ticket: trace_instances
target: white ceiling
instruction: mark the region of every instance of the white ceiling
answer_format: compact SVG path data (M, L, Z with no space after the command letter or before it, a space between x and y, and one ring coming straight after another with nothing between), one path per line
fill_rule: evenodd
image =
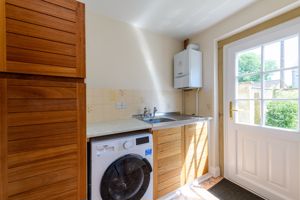
M184 39L191 35L201 31L217 23L236 12L255 2L257 0L81 0L86 3L87 9L91 9L100 14L119 20L123 21L138 27L161 33L180 39Z

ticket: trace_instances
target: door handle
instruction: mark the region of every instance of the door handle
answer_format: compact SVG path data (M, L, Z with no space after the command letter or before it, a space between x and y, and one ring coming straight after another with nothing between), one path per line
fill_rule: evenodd
M229 105L229 115L230 119L233 119L233 112L236 112L240 110L238 110L233 108L233 104L231 100L230 102Z

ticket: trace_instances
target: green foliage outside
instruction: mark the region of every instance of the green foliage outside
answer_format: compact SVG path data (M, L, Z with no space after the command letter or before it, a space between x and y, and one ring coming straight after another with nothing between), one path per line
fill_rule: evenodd
M267 103L266 121L266 125L268 126L284 128L292 129L296 129L298 125L298 103L289 101L276 101ZM261 81L260 78L260 74L261 60L260 56L254 53L248 53L240 56L238 62L238 74L257 73L257 74L251 76L247 76L239 77L239 83L246 82L257 82ZM279 90L274 92L274 96L286 98L298 96L297 91L289 91ZM265 71L273 70L277 68L275 61L270 60L265 62ZM260 118L260 113L259 115L260 108L260 104L256 102L255 105L255 123L259 124ZM271 75L265 75L264 80L271 80Z
M297 102L283 101L276 101L272 102L269 102L267 105L266 121L266 125L276 127L286 128L291 129L295 129L297 128L298 120L298 104Z
M261 60L260 56L254 53L248 53L240 56L238 62L238 73L241 74L253 73L257 73L257 74L249 76L244 76L239 78L239 82L249 82L251 81L256 82L260 81L260 76ZM264 68L265 71L273 70L276 69L276 62L271 60L267 60L269 61L265 61ZM266 75L265 78L265 80L270 80L270 76Z

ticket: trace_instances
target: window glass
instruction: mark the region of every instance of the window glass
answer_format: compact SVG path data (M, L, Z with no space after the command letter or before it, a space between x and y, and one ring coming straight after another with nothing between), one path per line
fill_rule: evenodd
M266 71L275 70L280 68L280 58L281 52L280 54L281 49L280 42L276 42L264 46L264 52L263 56L264 66L264 71Z
M299 130L299 121L298 117L299 107L299 36L293 36L286 39L286 38L266 44L262 44L261 46L248 50L246 50L236 54L236 102L235 121L238 123L244 123L252 125L281 128L293 130Z
M298 41L298 37L295 37L288 39L284 41L284 67L287 68L293 67L297 67L299 62L298 60L299 50L298 46L299 42Z
M299 121L298 116L298 101L266 101L265 104L264 114L265 116L265 125L268 126L280 128L290 129L294 130L298 129L298 125Z
M252 99L261 98L261 77L260 73L257 73L257 74L241 76L237 78L237 84L238 86L237 91L237 95L239 99Z
M298 98L298 81L299 83L298 76L298 69L295 69L291 70L283 70L275 72L267 73L264 74L264 99L294 99Z
M238 65L238 76L243 75L251 73L256 73L260 72L261 66L261 47L260 47L253 49L245 51L246 52L239 53L237 57L238 57L237 63Z
M261 101L259 100L239 100L241 101L237 101L237 109L238 111L236 115L237 117L237 121L240 123L251 124L260 125L261 123Z

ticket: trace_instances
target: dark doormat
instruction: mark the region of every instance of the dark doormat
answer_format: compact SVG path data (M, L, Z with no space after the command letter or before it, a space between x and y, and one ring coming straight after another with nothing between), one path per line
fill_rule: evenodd
M233 183L226 179L223 179L223 180L208 190L208 191L221 200L263 200L262 198L237 185Z

